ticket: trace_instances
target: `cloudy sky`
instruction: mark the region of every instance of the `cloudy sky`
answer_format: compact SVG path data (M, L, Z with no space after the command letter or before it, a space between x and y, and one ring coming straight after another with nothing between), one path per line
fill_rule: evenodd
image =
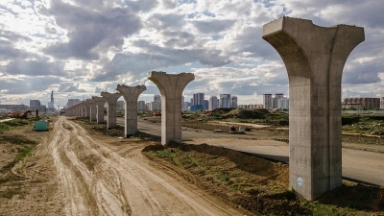
M56 105L64 106L68 98L88 99L92 96L99 96L101 91L114 92L117 84L135 85L144 84L148 87L140 99L150 101L158 91L154 84L147 79L148 72L153 70L171 73L190 72L195 73L195 80L186 87L184 94L187 99L194 93L203 92L208 96L227 93L239 96L239 104L262 103L262 93L281 93L288 94L288 77L281 59L271 45L261 38L263 25L282 16L298 17L311 20L317 25L328 27L338 24L347 24L365 27L366 40L353 51L345 65L343 77L343 97L384 97L384 0L305 0L138 0L0 0L0 94L1 104L29 103L29 99L40 99L43 104L47 104L51 90L55 92Z

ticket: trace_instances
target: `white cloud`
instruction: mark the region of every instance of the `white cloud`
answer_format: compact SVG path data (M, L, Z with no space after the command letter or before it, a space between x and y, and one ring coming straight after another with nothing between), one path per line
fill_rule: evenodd
M260 95L267 93L288 92L288 80L285 68L276 50L261 38L263 25L284 15L313 20L316 25L331 26L341 23L365 27L366 40L353 51L346 64L343 76L343 96L379 96L383 94L384 50L384 27L383 18L384 4L380 1L366 1L354 0L350 1L332 0L317 1L279 0L270 1L236 0L109 0L25 1L1 0L0 7L0 86L2 103L38 99L46 100L46 95L53 89L57 97L56 101L63 105L68 97L81 98L88 98L102 91L115 91L116 84L123 83L128 85L149 84L144 98L150 99L150 94L159 92L147 79L147 72L154 70L163 70L167 72L194 72L197 78L186 87L184 95L191 95L197 91L212 95L223 93L242 95L238 100L246 102L251 100L260 101ZM14 86L24 84L26 88L20 89Z

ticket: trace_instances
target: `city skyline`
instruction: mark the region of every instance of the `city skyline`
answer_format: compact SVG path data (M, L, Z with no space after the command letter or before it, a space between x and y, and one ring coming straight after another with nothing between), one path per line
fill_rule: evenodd
M93 2L85 1L13 1L5 0L0 3L2 10L0 16L3 22L0 33L0 60L0 99L2 104L28 104L30 99L38 99L45 105L50 100L45 96L51 91L55 91L55 105L64 106L68 98L81 99L100 95L101 91L115 92L116 84L124 84L132 86L145 84L147 88L139 100L147 100L155 94L159 94L157 87L147 79L147 73L153 70L171 73L188 72L195 74L196 79L185 87L184 95L189 98L196 89L216 95L226 91L238 96L239 104L252 100L262 104L262 95L274 91L288 94L288 78L284 64L278 54L261 36L263 25L282 16L296 17L313 20L313 24L326 27L341 24L354 25L364 27L365 33L365 41L354 49L345 65L343 74L342 97L384 97L384 48L384 24L381 19L384 6L381 1L357 1L351 2L329 1L323 2L312 0L301 2L279 0L275 1L188 1L184 0L178 1L118 1L114 0Z

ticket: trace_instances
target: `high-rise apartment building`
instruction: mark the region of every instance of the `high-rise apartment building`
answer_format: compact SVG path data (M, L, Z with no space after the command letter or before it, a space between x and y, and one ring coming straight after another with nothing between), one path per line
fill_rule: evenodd
M280 98L278 98L277 101L277 107L275 108L280 109L289 109L289 99L284 97Z
M209 99L208 106L208 110L213 110L217 108L219 108L219 99L215 96L211 96Z
M275 94L275 97L272 97L272 94L264 94L263 97L263 103L264 109L289 109L289 99L283 96L285 95L281 93L277 93L279 94Z
M209 101L208 100L204 100L204 110L208 110L209 105Z
M220 94L219 108L230 108L231 106L231 95L229 94Z
M275 94L275 97L273 98L273 102L272 107L274 109L279 108L278 105L278 100L282 98L284 98L284 94L280 93Z
M145 101L138 101L137 106L137 108L138 112L142 112L146 111L146 106Z
M156 112L160 112L161 110L161 102L151 102L150 108L151 106L151 111Z
M41 104L40 100L30 100L30 108L31 110L35 110L40 108Z
M272 94L263 94L263 101L264 109L273 109L273 99Z
M237 108L237 98L238 100L237 96L231 96L230 99L230 108Z
M123 111L125 110L125 101L117 101L116 108L116 110Z
M204 107L204 93L197 93L193 94L193 105L203 105Z
M154 95L154 102L161 102L161 96L159 95Z

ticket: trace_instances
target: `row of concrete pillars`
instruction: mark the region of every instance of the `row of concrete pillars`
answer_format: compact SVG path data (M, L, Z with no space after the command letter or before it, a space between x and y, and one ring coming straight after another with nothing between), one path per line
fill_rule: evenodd
M289 114L290 124L289 128L290 158L290 188L294 190L308 200L316 199L322 194L341 185L342 181L341 146L341 85L343 68L350 53L356 46L364 40L364 29L360 27L342 25L326 28L316 26L309 20L288 17L284 17L263 26L263 38L275 48L282 58L287 69L289 81L290 110ZM194 75L184 73L176 75L172 75L161 72L151 72L148 78L156 84L162 94L162 145L171 140L181 142L181 95L185 86L194 79ZM115 125L114 113L116 101L122 94L126 102L126 135L134 134L137 130L136 101L140 93L145 90L145 86L129 87L119 85L117 89L119 93L102 93L102 98L95 97L89 100L96 104L97 121L102 118L100 111L102 107L96 101L108 100L108 128ZM70 114L84 116L95 115L90 107L92 103L87 101L70 110Z
M133 86L117 85L116 89L116 93L101 92L101 97L97 97L95 96L80 103L74 106L67 108L66 115L71 116L89 117L91 121L95 121L99 124L105 122L104 117L104 105L106 101L108 106L107 119L107 128L111 129L116 127L116 110L117 100L123 95L125 102L125 137L128 137L137 133L137 102L139 95L147 88L143 85ZM162 125L161 129L162 133L161 139L162 144L165 144L171 140L178 142L182 142L181 133L181 101L182 93L185 87L190 81L194 80L194 75L190 73L172 74L167 74L164 72L149 72L148 79L154 82L161 92L162 108Z

